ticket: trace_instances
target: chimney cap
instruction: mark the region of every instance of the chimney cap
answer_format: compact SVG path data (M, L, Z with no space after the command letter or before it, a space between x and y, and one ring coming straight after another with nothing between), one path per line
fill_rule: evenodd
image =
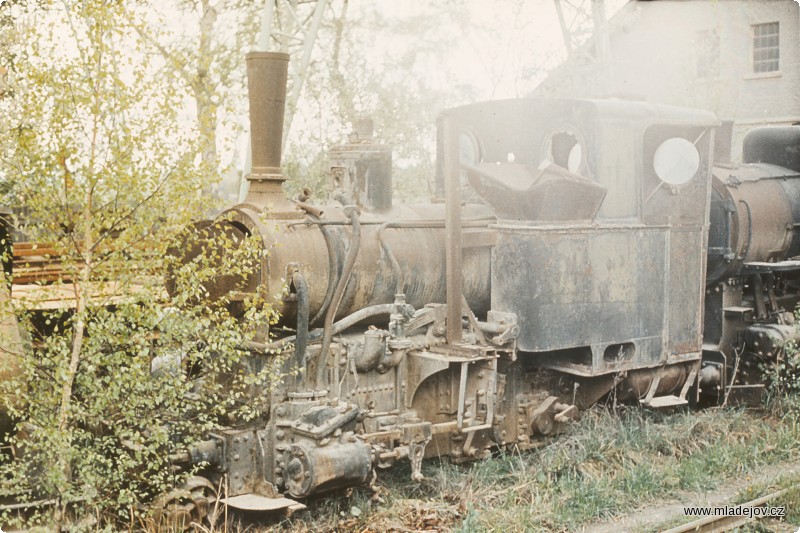
M255 59L269 59L289 61L291 56L287 53L277 52L251 51L246 54L246 60Z

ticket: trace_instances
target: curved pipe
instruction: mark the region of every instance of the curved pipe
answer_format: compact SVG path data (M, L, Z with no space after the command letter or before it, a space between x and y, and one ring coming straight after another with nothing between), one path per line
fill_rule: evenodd
M405 293L405 283L403 271L393 252L383 238L383 234L386 229L390 227L396 227L397 223L387 222L382 224L377 231L377 237L381 247L388 258L390 262L396 278L395 294Z
M309 369L309 375L315 376L317 386L321 386L329 349L333 334L333 321L340 305L347 285L350 279L357 257L360 246L361 230L358 209L352 206L348 206L345 211L352 224L352 231L350 244L341 275L336 286L330 305L326 313L323 329L323 334L321 350L319 356L311 362Z
M362 321L375 316L392 314L395 309L395 304L379 304L364 308L344 318L333 325L332 334L336 335ZM290 336L272 343L263 343L252 341L244 341L243 346L248 349L260 352L267 352L273 350L279 350L288 344L295 341L296 336ZM307 342L312 342L318 340L323 336L323 329L316 329L308 334Z
M742 258L746 260L749 252L752 241L753 233L752 234L753 226L753 218L751 210L749 203L745 200L738 200L746 209L748 223L748 227L747 242L741 254Z
M319 310L310 321L310 323L317 323L320 318L325 314L332 299L335 287L338 283L337 272L337 256L330 231L325 225L320 225L319 228L324 238L329 258L328 265L328 284L323 302Z

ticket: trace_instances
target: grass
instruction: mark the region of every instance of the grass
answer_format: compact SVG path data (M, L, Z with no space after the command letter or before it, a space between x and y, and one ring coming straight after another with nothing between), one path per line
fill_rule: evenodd
M541 449L522 453L509 450L467 466L455 466L443 461L427 461L422 469L427 479L419 484L411 482L409 469L404 465L380 475L381 501L373 500L364 489L308 501L309 509L296 517L252 528L256 530L331 531L574 531L594 522L604 521L679 494L713 490L730 480L755 475L769 464L787 462L800 457L800 425L796 416L783 417L742 410L711 410L664 415L635 409L623 409L615 413L599 408L591 410L566 434L548 441Z
M218 526L197 528L204 533L224 531L372 532L395 531L509 532L578 531L591 524L606 521L677 498L689 505L702 505L701 496L734 486L740 489L729 503L741 503L781 488L794 488L771 505L787 505L787 522L800 525L800 483L800 475L762 484L753 483L768 465L800 464L800 404L785 408L756 411L721 409L665 414L624 407L612 411L600 406L589 410L565 434L545 440L539 449L522 452L512 449L496 452L494 456L468 465L454 465L442 459L423 462L424 481L413 483L407 461L379 474L378 494L359 488L306 500L307 510L287 519L226 515ZM159 531L164 529L153 523L133 523L130 530ZM688 518L668 517L661 528L688 522ZM741 531L770 531L770 523L758 523Z

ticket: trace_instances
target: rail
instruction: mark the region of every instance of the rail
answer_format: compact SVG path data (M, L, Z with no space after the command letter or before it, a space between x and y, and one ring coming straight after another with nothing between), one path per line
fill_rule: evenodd
M662 532L663 533L685 533L689 532L702 533L712 533L729 531L746 524L757 520L763 516L709 516L698 519ZM762 506L787 494L790 489L782 489L739 505L735 507L748 508L757 508Z

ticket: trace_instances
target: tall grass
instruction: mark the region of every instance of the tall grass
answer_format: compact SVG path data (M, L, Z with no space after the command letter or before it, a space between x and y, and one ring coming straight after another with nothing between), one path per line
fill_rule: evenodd
M424 466L425 482L412 484L408 467L401 467L382 475L380 501L361 490L309 502L309 510L299 516L268 525L265 529L289 529L299 531L573 531L593 522L607 520L680 493L714 490L729 479L753 475L766 465L800 458L800 426L796 417L777 417L768 413L716 409L667 415L635 409L623 409L613 412L600 407L590 410L564 435L548 440L541 449L525 452L509 449L472 465L458 466L442 461L427 461Z

